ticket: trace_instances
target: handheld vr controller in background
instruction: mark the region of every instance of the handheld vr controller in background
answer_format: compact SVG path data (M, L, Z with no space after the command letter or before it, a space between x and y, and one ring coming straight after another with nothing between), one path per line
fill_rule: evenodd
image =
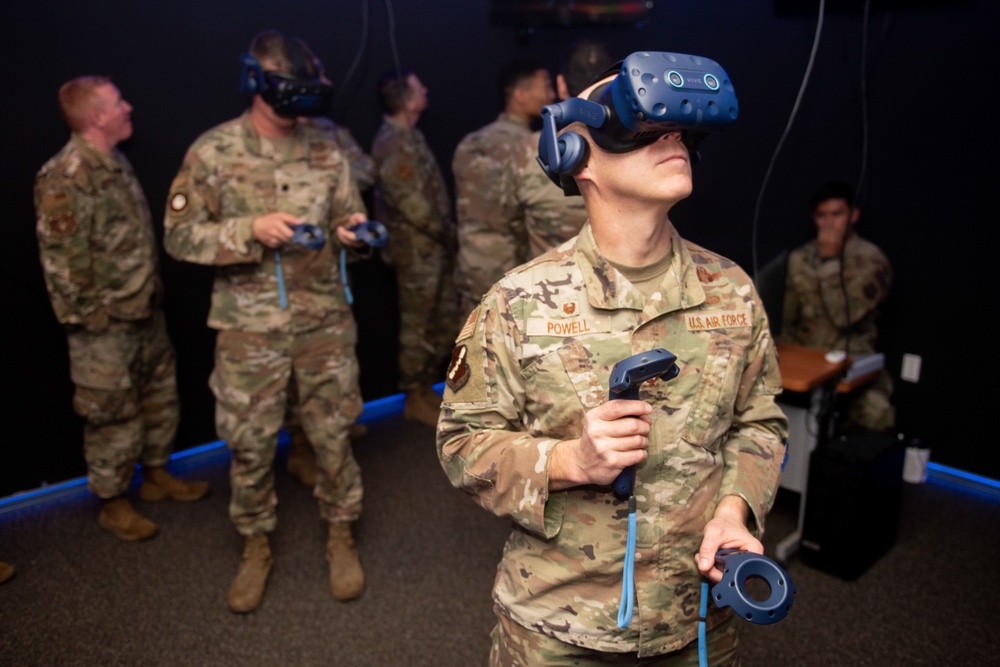
M264 100L279 115L285 117L320 116L329 114L332 108L333 90L332 86L318 79L302 79L286 73L275 71L265 71L251 53L246 53L241 56L242 68L240 82L240 91L249 95L260 94Z
M293 235L289 241L289 245L299 245L312 250L319 250L323 248L325 244L325 235L323 231L319 226L309 223L305 223L293 226Z
M587 99L573 98L543 108L538 161L546 175L569 196L580 194L571 174L586 163L587 144L582 136L572 131L559 135L558 131L575 122L581 122L589 126L592 139L603 150L616 153L628 152L648 145L664 134L680 130L685 132L689 150L693 149L702 134L723 128L733 123L738 116L738 104L732 84L724 69L713 60L698 56L666 52L636 52L627 57L616 70L609 70L607 76L618 73L612 81L595 89Z
M616 363L612 369L609 385L609 400L623 399L638 400L639 388L642 383L654 377L670 380L677 376L679 372L676 362L676 356L663 348L657 348L650 351L636 354ZM628 497L632 495L635 481L635 466L629 466L622 471L613 483L613 489L619 496Z
M389 235L386 227L381 223L376 221L368 220L348 227L349 230L354 232L358 240L363 242L367 245L375 248L379 248L383 247L387 244Z
M289 242L290 245L299 245L312 250L321 250L325 244L325 234L319 226L309 223L304 223L293 226L293 234ZM388 240L388 230L382 223L369 220L347 227L356 234L357 239L372 247L384 247Z

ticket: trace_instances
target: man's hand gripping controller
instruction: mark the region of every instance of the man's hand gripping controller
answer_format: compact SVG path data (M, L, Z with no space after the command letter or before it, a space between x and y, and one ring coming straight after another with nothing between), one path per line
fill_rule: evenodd
M615 364L610 375L609 400L623 399L638 400L639 386L645 381L656 376L668 381L679 374L675 355L663 348L657 348L652 350L631 356ZM636 474L634 466L629 466L622 471L613 483L614 492L626 498L632 494Z
M354 232L358 240L370 246L379 248L385 246L388 240L388 230L382 223L375 221L369 220L348 227L348 230Z

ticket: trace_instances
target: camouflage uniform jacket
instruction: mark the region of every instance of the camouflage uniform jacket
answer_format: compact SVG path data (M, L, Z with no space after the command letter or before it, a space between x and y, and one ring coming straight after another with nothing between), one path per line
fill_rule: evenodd
M524 138L530 135L530 129L525 122L504 112L494 122L467 135L459 142L454 155L452 165L456 188L456 214L459 249L457 260L458 288L476 303L504 273L529 259L527 236L514 193L513 166L514 156Z
M791 252L788 259L781 339L787 342L822 349L842 349L849 333L851 353L872 353L876 352L878 309L888 296L893 274L889 261L879 248L870 242L852 234L844 245L843 259L820 260L816 241L812 240ZM841 283L841 265L844 273L844 287Z
M372 187L375 181L375 163L373 158L364 152L349 130L326 117L313 117L308 120L328 135L335 143L350 163L351 176L359 190L363 191Z
M377 166L377 180L374 200L377 220L386 224L390 231L390 243L381 251L391 262L392 229L403 227L432 239L449 252L454 246L454 224L451 212L451 203L440 168L421 131L417 128L409 128L385 116L373 142L372 154Z
M131 165L121 152L104 153L75 133L66 145L40 169L36 177L34 195L37 218L37 233L44 276L56 317L64 325L84 325L96 331L102 330L110 318L129 321L148 319L157 305L163 288L157 272L158 255L148 204Z
M540 133L536 132L521 142L515 155L515 193L519 214L523 219L522 224L526 231L529 245L529 257L536 257L577 235L588 218L582 197L565 195L563 191L548 178L537 162L538 148Z
M298 333L312 330L351 317L339 268L339 243L333 227L343 223L349 214L365 210L346 161L335 144L318 129L308 124L298 124L287 146L278 147L261 139L246 113L201 135L190 148L170 189L165 220L165 248L177 260L217 266L208 325L219 330ZM255 218L279 210L321 227L327 241L321 250L313 251L297 245L287 245L278 253L253 239L252 224ZM287 297L287 308L281 308L279 267Z
M675 650L696 639L701 578L693 559L719 498L733 493L745 499L751 509L751 530L759 537L776 490L788 426L774 399L782 387L775 350L762 305L748 276L732 262L681 239L672 229L672 261L658 292L648 299L600 255L588 225L578 237L506 275L484 298L460 334L449 371L437 441L439 460L454 485L473 495L481 506L513 523L495 581L494 600L499 611L525 627L594 650L655 655ZM554 492L547 487L551 451L558 441L580 437L586 411L606 401L612 365L630 355L662 346L677 355L680 374L674 380L644 383L639 398L653 404L648 460L637 469L636 608L630 627L618 630L617 619L627 535L627 504L604 486L585 486ZM729 614L710 606L710 629Z

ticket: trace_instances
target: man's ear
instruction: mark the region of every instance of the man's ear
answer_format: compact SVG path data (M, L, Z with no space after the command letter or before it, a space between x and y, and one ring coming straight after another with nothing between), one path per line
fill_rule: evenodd
M103 108L98 105L93 105L87 110L86 119L87 125L94 128L103 129L105 119L106 115Z
M850 219L850 223L853 227L858 222L860 215L860 209L857 207L852 207L851 215Z
M589 167L589 161L579 168L573 173L573 178L578 181L584 181L593 182L593 173Z
M561 74L557 74L556 79L556 93L560 101L566 100L573 96L569 92L565 77Z

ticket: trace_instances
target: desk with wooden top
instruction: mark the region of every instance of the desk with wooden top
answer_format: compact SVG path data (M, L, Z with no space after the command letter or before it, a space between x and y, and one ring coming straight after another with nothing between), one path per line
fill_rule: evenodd
M776 547L776 554L779 560L787 560L798 548L803 523L810 457L818 442L821 427L819 416L834 381L843 376L850 363L850 357L840 362L827 361L825 351L786 343L776 343L783 390L809 395L809 408L804 408L779 401L789 421L788 458L780 482L780 487L799 493L800 500L797 530L782 540ZM880 371L875 370L847 381L840 380L835 387L838 393L849 393L871 381Z

